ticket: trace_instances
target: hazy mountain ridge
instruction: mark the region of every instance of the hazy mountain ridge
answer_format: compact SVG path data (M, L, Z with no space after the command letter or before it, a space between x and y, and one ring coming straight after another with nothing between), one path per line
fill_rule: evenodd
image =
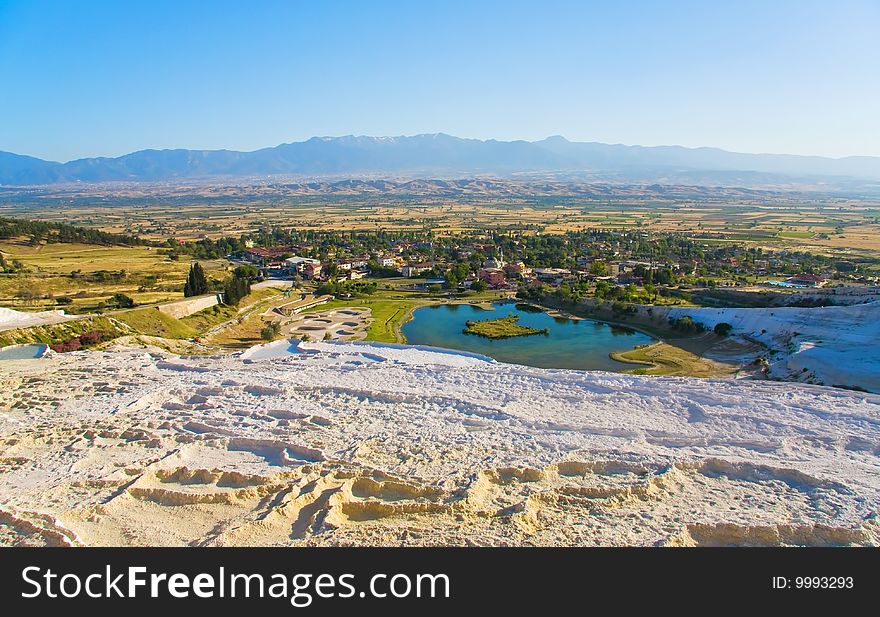
M236 177L269 175L326 176L345 174L426 174L434 176L511 175L535 173L560 172L572 178L652 182L685 177L703 178L698 183L750 183L758 177L764 182L784 183L789 179L849 177L880 180L880 157L848 157L837 159L813 156L734 153L715 148L687 148L679 146L631 146L569 141L559 135L535 142L464 139L442 134L405 137L318 137L249 152L225 150L144 150L113 158L87 158L60 163L0 151L0 185L28 185L72 182L157 181L225 176Z

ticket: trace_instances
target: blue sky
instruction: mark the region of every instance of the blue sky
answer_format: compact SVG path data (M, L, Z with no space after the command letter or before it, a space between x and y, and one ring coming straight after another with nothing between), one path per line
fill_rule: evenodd
M560 133L572 140L651 145L715 146L738 151L829 155L880 155L880 0L681 2L515 2L357 2L87 1L0 0L0 149L62 161L85 156L113 156L144 148L224 148L248 150L320 135L393 135L442 132L464 137L532 140Z

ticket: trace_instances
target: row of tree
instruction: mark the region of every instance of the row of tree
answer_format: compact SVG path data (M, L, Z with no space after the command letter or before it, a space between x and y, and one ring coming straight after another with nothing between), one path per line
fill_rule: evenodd
M146 245L155 245L155 243L144 240L136 236L104 232L96 229L82 227L61 223L8 218L0 218L0 239L14 239L24 236L29 237L29 241L33 246L42 242L51 243L83 243L88 244L133 246Z

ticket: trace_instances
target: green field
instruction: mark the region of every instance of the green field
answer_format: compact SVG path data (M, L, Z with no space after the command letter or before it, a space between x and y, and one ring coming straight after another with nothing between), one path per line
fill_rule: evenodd
M341 308L366 308L370 309L373 322L368 326L366 340L381 342L405 342L399 330L412 310L416 307L425 303L416 300L359 298L352 300L333 300L325 304L309 309L304 312L317 312Z
M115 337L131 333L126 325L107 317L95 316L49 325L8 330L0 332L0 347L16 344L35 343L44 343L49 344L60 343L76 336L89 332L102 332L107 333Z
M778 236L782 238L801 239L811 239L816 235L812 232L786 231L782 231L778 233Z
M0 240L0 251L7 262L17 261L24 267L20 272L0 275L0 305L21 310L42 310L62 308L69 313L84 313L100 311L116 292L131 296L138 305L152 305L183 298L182 287L190 264L189 260L172 260L152 247L107 246L63 243L41 244L33 246L22 240ZM222 261L201 262L209 277L221 280L226 277L226 263ZM70 298L70 304L59 304L58 298Z

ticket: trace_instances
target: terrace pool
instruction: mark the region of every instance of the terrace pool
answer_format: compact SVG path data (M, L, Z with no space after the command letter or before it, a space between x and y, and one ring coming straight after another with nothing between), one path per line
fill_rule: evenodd
M0 360L19 360L40 358L46 354L48 350L48 346L44 344L22 344L8 346L0 349Z

